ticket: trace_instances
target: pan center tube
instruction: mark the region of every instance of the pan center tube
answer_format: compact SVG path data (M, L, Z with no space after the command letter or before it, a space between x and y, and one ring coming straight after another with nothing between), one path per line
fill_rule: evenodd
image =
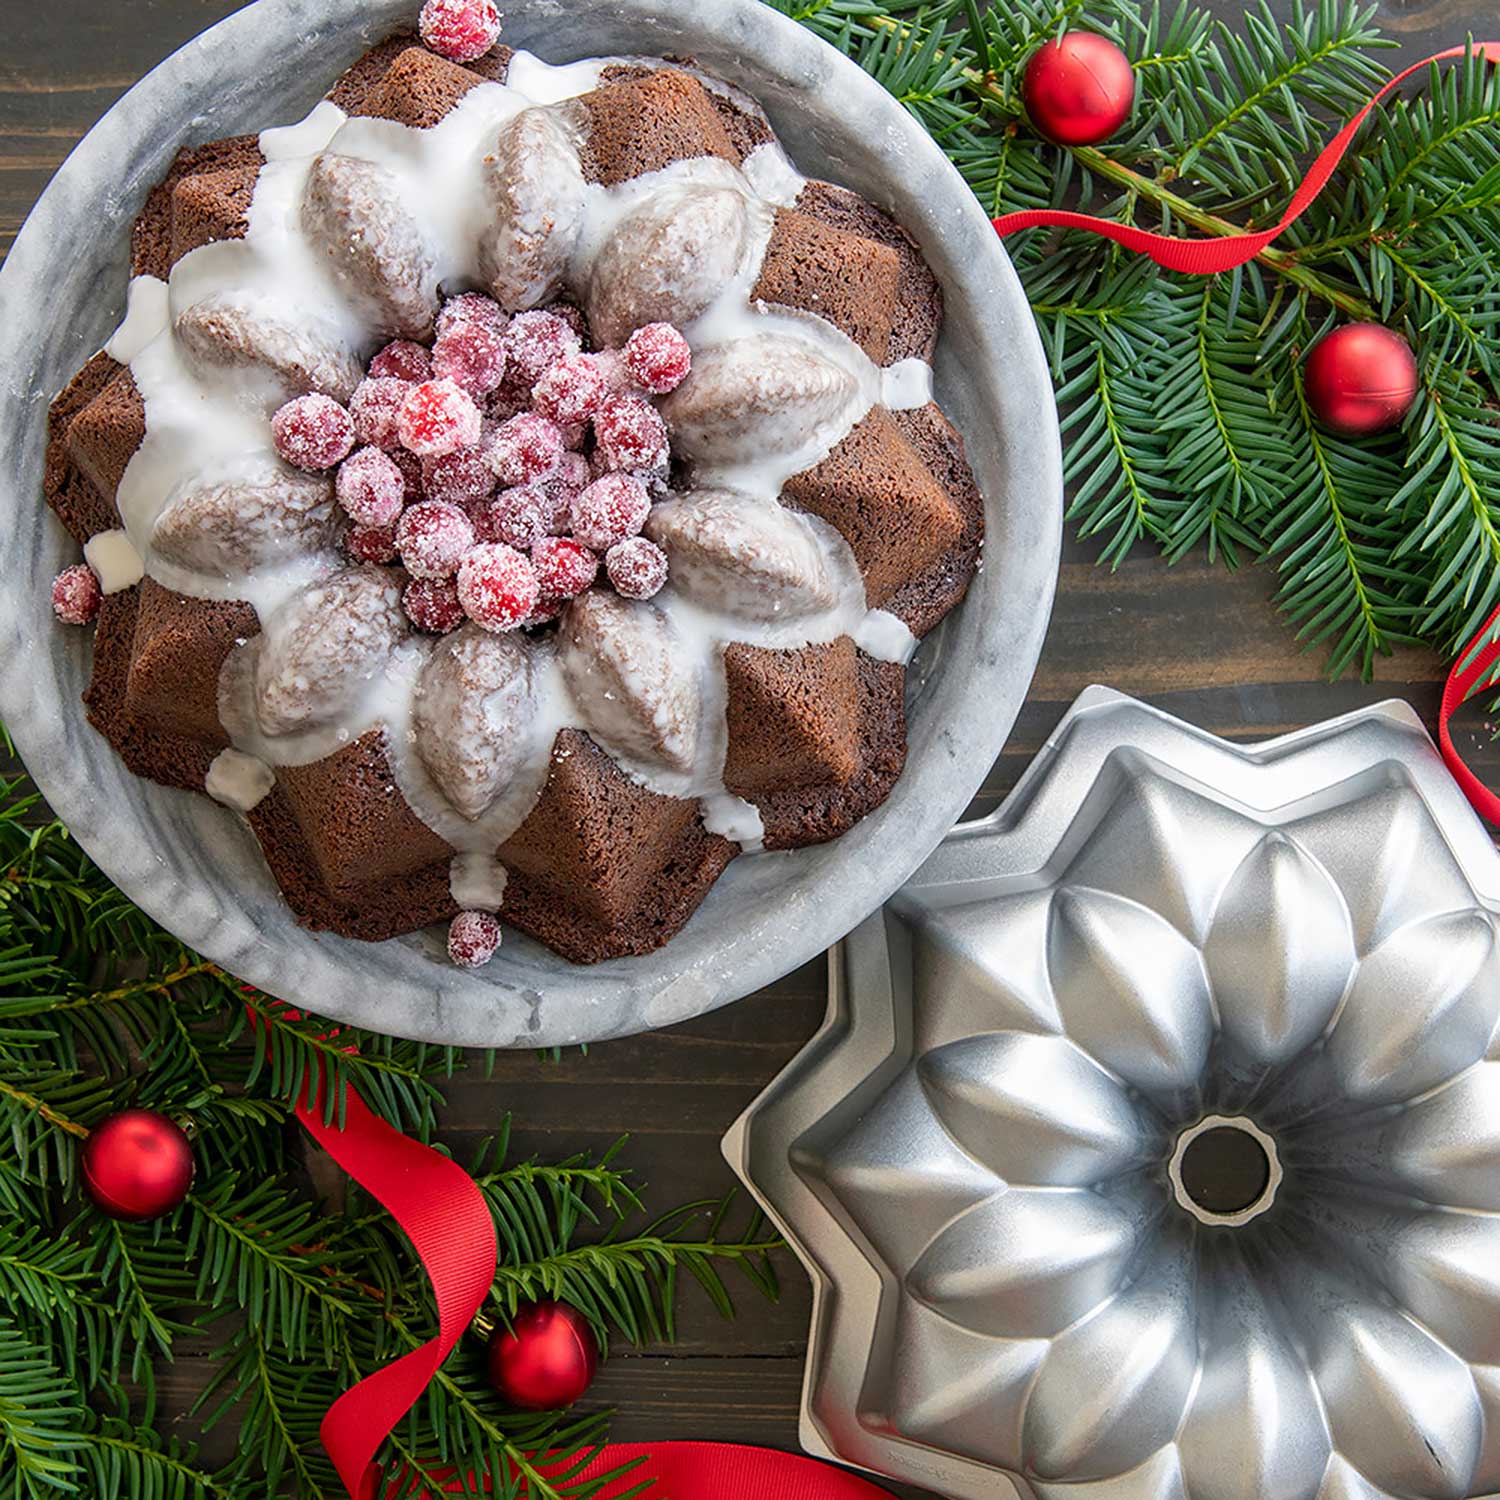
M1247 1117L1214 1114L1203 1118L1179 1133L1168 1167L1168 1175L1175 1201L1202 1224L1238 1228L1264 1213L1274 1204L1283 1174L1274 1140Z

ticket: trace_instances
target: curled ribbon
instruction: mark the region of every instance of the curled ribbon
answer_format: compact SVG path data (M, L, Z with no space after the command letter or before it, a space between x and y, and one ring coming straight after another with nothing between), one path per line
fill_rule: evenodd
M1496 623L1500 618L1500 606L1497 606L1455 663L1444 686L1438 721L1439 747L1445 763L1476 812L1490 823L1500 825L1500 799L1483 784L1466 765L1453 743L1450 730L1450 720L1453 714L1484 682L1500 655L1500 641L1494 634Z
M322 1420L319 1435L344 1485L355 1500L374 1500L380 1475L372 1460L377 1449L421 1394L489 1296L499 1255L494 1224L483 1195L468 1174L448 1157L408 1137L374 1114L351 1086L345 1091L343 1124L325 1122L322 1073L310 1073L295 1112L301 1125L341 1168L389 1211L413 1244L432 1285L439 1315L438 1336L360 1381L336 1400Z
M1299 218L1327 184L1361 125L1382 100L1413 73L1440 61L1465 55L1471 48L1459 45L1439 52L1408 67L1385 84L1320 152L1278 223L1266 230L1207 239L1187 239L1159 234L1087 214L1063 210L1025 210L1002 215L991 222L1001 236L1023 229L1042 226L1080 229L1103 236L1136 253L1143 254L1166 269L1189 274L1210 274L1231 270L1249 262ZM1473 54L1500 65L1500 42L1473 43Z

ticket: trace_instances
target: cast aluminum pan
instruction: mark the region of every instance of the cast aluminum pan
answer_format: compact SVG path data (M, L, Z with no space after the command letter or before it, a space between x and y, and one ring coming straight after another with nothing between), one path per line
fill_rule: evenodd
M1081 696L1006 803L988 819L959 827L888 905L832 954L832 998L824 1027L727 1134L725 1153L807 1264L816 1292L800 1429L808 1449L965 1500L1019 1493L1047 1500L1362 1500L1490 1494L1500 1488L1500 969L1494 946L1500 860L1409 707L1393 702L1250 748L1229 744L1106 689ZM1192 1138L1216 1125L1259 1141L1267 1172L1246 1201L1205 1208L1181 1163Z

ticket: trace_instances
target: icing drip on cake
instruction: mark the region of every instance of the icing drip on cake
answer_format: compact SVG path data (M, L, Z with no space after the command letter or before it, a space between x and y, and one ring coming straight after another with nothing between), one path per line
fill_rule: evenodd
M108 353L130 367L145 404L148 430L118 489L124 531L89 545L129 551L154 580L185 595L250 601L263 631L231 652L220 680L220 716L235 745L213 763L209 792L246 809L270 789L271 767L315 761L382 724L394 778L416 814L457 850L450 885L464 909L497 909L505 881L493 853L524 821L545 784L558 730L582 727L649 790L700 800L707 828L755 848L764 834L756 807L726 791L725 645L734 642L785 650L851 636L870 656L905 662L916 642L897 617L869 607L851 548L831 525L778 504L785 480L822 460L875 405L912 409L930 400L931 370L913 358L882 369L829 321L752 299L778 207L794 203L804 182L777 144L757 146L741 169L714 158L691 159L614 186L585 183L578 165L579 96L596 87L607 58L554 67L517 52L504 84L478 84L432 129L345 114L325 100L302 122L261 133L262 166L242 239L205 245L180 259L167 282L139 276ZM562 284L585 305L602 343L656 319L678 323L693 349L693 373L662 405L693 487L654 509L646 533L675 555L670 585L647 605L598 591L574 601L553 639L487 635L474 626L436 640L412 635L380 568L352 566L335 549L322 477L293 474L276 458L268 418L310 370L332 395L389 336L422 337L438 296L489 284L503 268L511 284L533 289ZM382 271L373 294L327 246L348 203L357 201L381 228L355 248ZM684 258L674 247L689 230L709 252ZM508 178L506 141L526 146ZM112 558L100 577L125 576Z

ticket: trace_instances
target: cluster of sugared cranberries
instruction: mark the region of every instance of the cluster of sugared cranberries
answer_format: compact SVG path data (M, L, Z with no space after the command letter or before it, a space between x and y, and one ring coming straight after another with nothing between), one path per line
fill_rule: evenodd
M411 577L403 595L407 614L419 629L440 635L470 620L494 632L556 620L567 600L606 583L627 599L649 599L667 582L668 558L640 532L668 482L669 434L653 400L675 388L689 374L692 353L680 332L666 322L639 327L621 349L585 352L583 316L567 303L510 316L487 295L466 293L447 300L438 315L431 347L403 338L377 352L346 407L320 393L289 400L271 419L277 450L287 462L310 472L334 471L334 494L351 524L344 547L359 562L402 565Z
M65 624L82 625L90 623L97 617L101 606L102 592L98 577L87 564L76 564L65 569L56 576L51 585L51 603L57 619Z

